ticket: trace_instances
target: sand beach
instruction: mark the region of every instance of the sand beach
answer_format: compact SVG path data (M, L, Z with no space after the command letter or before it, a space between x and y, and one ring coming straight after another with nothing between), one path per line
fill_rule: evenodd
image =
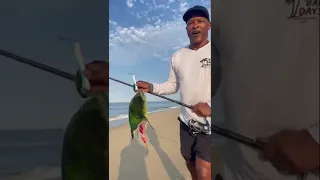
M169 108L164 110L154 112L149 114L148 118L155 130L154 132L148 125L147 132L149 140L148 145L148 151L143 144L139 135L133 140L131 138L129 125L123 120L120 125L110 128L109 135L109 180L128 180L132 179L147 180L191 180L191 178L184 161L180 153L179 128L179 122L177 118L180 108ZM23 160L24 164L20 164L21 167L38 159L42 159L48 161L47 166L42 161L41 166L35 164L30 170L0 178L0 180L61 180L60 168L59 166L61 144L53 144L48 152L41 150L48 149L50 143L62 141L63 135L63 131L59 132L39 132L36 136L56 137L52 140L44 139L47 144L40 144L42 148L33 148L39 150L37 156L32 156L28 159ZM213 174L220 172L223 160L222 148L218 138L213 141L213 149L212 160L213 158L212 168ZM57 161L46 160L46 158L53 158ZM30 141L30 136L25 135ZM53 167L49 165L55 163ZM43 156L39 156L42 152Z
M154 132L148 125L147 132L149 140L148 151L142 143L139 135L133 141L131 138L129 126L130 125L126 124L110 129L109 136L110 134L109 143L109 176L110 180L126 180L130 179L149 180L192 180L184 161L180 153L179 128L179 122L177 119L179 112L179 108L178 108L168 110L149 114L148 118L155 130ZM223 159L221 153L222 151L220 146L214 146L214 151L213 156L214 162L212 167L214 174L220 171Z

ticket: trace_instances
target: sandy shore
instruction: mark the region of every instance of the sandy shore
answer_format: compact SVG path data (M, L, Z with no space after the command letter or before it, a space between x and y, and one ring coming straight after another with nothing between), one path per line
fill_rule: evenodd
M110 137L109 142L109 176L110 180L126 180L130 179L137 180L192 180L186 167L183 159L180 153L179 128L179 121L176 119L179 113L179 109L173 109L169 110L150 114L148 118L155 130L154 132L149 126L147 132L149 143L148 152L143 144L139 135L133 140L131 140L130 129L128 123L117 127L111 128L109 133ZM55 168L41 169L41 171L36 171L21 175L13 176L9 178L0 179L1 180L61 180L60 173L60 167ZM212 156L213 161L212 166L213 175L221 171L221 167L223 160L221 144L216 144L212 147L214 152Z
M110 129L109 150L109 176L110 180L125 180L129 179L150 180L178 180L183 179L187 180L191 179L190 175L186 167L183 159L180 153L179 130L179 121L176 119L179 113L179 109L173 109L171 110L150 114L148 118L155 130L154 132L149 126L147 132L149 143L148 151L142 143L140 136L136 136L135 140L131 140L130 129L128 124ZM213 164L213 172L215 173L219 171L222 159L220 150L217 146L213 155L215 161Z

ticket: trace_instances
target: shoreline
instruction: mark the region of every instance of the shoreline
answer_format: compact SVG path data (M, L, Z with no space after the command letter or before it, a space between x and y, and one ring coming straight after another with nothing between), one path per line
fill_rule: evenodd
M190 174L181 155L180 150L179 120L177 120L180 110L179 108L175 108L149 114L148 118L151 124L155 128L152 130L149 125L147 128L148 148L145 147L139 135L136 131L134 139L131 138L129 123L126 123L109 129L109 179L115 180L138 179L142 180L153 179L168 179L191 180ZM214 149L212 156L212 175L214 176L221 171L223 159L223 151L221 143L214 143L213 147Z
M177 108L149 114L148 113L148 118L151 124L154 128L154 130L148 126L146 132L148 140L147 143L148 147L146 148L142 142L141 137L136 130L134 139L131 138L130 127L128 123L109 129L109 179L116 180L138 179L143 180L152 179L156 180L167 179L191 179L189 173L182 157L180 154L179 127L179 123L176 119L181 109Z
M153 179L157 180L166 179L191 180L190 174L187 169L185 162L181 155L180 150L179 122L177 119L181 108L171 108L161 111L148 113L148 119L155 130L154 131L149 127L147 128L148 150L143 144L139 135L136 132L134 140L131 137L129 124L127 119L123 119L124 123L109 129L109 179L115 180L138 179L142 180ZM4 177L0 177L1 180L44 180L47 178L54 180L61 180L60 171L60 167L55 166L51 167L42 166L29 171L9 175ZM212 163L212 174L213 176L221 171L223 163L223 150L221 144L215 140L213 144Z
M126 118L123 118L115 120L109 120L109 132L112 129L119 127L126 126L124 125L129 125L129 121L127 116ZM180 113L180 107L172 107L168 108L160 110L149 112L148 115L149 117L150 115L153 116L155 114L159 114L163 113L179 111ZM223 138L220 136L213 133L212 135L215 137L216 137L216 142L215 140L212 142L218 143L214 145L217 145L224 142L223 141ZM175 120L178 117L179 113L177 113ZM222 123L223 122L218 122L218 124Z
M117 119L111 119L111 121L109 116L109 129L110 129L120 126L124 125L128 123L129 123L128 117L121 118ZM172 110L178 110L176 109L180 110L180 107L169 107L167 108L166 108L154 111L148 112L148 116L152 115L150 114L160 113ZM120 115L118 116L123 116L121 115ZM113 117L112 117L110 118L115 118ZM115 117L117 117L116 115Z

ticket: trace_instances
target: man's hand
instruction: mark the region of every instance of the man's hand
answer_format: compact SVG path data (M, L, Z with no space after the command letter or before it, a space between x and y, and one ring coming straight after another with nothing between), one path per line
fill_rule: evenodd
M198 115L198 116L203 117L207 117L211 116L211 107L206 103L199 103L195 105L194 105L192 109L192 111Z
M138 90L141 90L145 92L149 92L150 90L150 84L147 82L143 81L139 81L136 83Z
M263 154L264 158L269 161L280 171L285 171L292 174L299 174L313 170L319 168L319 145L312 137L307 130L302 130L298 131L294 130L283 130L278 133L267 138L256 138L259 140L265 139L265 148Z
M94 61L86 65L84 73L84 75L88 80L90 84L91 88L89 89L89 93L92 94L107 92L109 91L109 65L107 62L103 61Z

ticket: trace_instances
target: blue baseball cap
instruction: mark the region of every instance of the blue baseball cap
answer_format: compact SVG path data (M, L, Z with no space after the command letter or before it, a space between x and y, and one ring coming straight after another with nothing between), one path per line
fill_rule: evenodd
M204 17L210 21L210 16L208 11L205 7L197 5L187 10L183 16L183 20L186 22L194 16L197 16Z

